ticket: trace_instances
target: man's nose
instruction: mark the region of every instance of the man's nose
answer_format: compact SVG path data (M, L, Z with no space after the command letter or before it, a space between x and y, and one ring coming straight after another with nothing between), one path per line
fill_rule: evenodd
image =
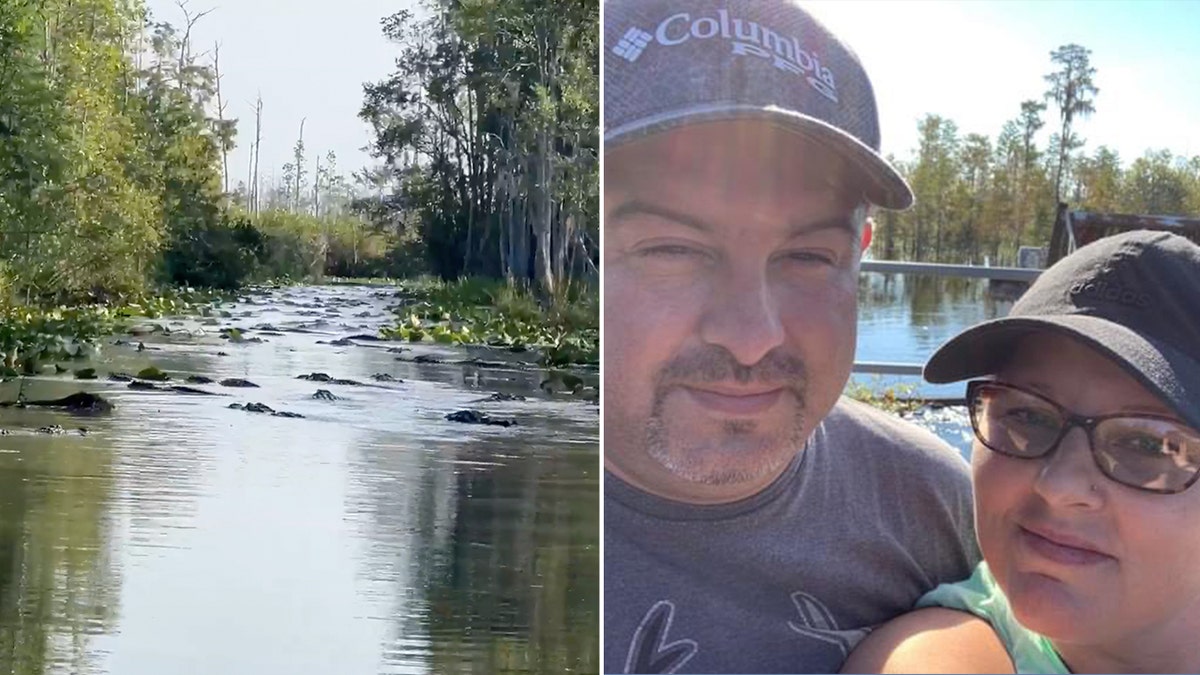
M755 365L773 349L781 345L785 337L777 299L770 285L765 268L742 270L729 274L718 287L713 290L702 320L700 337L705 342L723 347L743 365Z

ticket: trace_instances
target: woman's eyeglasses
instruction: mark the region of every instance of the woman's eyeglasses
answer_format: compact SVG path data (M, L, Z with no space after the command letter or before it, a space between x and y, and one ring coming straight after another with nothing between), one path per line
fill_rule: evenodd
M1164 494L1180 493L1191 486L1200 474L1200 434L1180 421L1166 416L1121 414L1087 417L1074 414L1053 400L1034 392L1003 382L976 380L967 384L967 402L975 435L984 446L997 453L1015 458L1032 459L1043 457L1055 450L1070 429L1075 426L1081 427L1087 435L1092 456L1100 470L1110 479L1135 489Z

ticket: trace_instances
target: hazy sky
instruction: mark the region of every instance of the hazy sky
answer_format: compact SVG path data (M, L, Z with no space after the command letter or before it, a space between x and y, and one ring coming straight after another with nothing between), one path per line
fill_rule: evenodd
M264 104L260 178L267 180L290 160L302 117L306 118L304 136L309 159L335 150L340 168L346 175L371 161L368 155L358 150L369 142L368 126L356 117L363 102L363 83L382 80L391 72L399 49L382 38L380 19L417 4L414 0L188 0L188 11L214 10L197 23L192 36L195 51L210 50L218 40L221 44L222 96L227 99L226 117L239 118L237 148L230 156L231 188L247 176L249 151L254 135L254 99L261 93ZM181 27L184 22L175 0L146 0L155 17Z
M884 150L906 158L916 146L916 121L928 111L954 120L962 133L979 132L995 140L1004 122L1017 116L1021 100L1040 98L1047 88L1043 76L1052 70L1049 54L1055 48L1072 42L1091 49L1099 92L1094 115L1076 127L1086 140L1084 150L1090 153L1103 143L1118 151L1123 161L1129 163L1149 148L1165 148L1188 157L1200 154L1200 0L1159 0L1068 2L1002 0L998 2L882 2L868 1L835 2L819 1L807 3L813 13L857 51L873 81L880 109ZM1057 121L1051 105L1041 139L1045 143Z
M995 138L1005 120L1016 117L1021 100L1040 97L1045 90L1043 75L1050 71L1049 51L1073 41L1092 49L1098 87L1097 114L1078 126L1089 152L1106 143L1128 163L1149 148L1167 148L1180 155L1200 155L1200 40L1194 38L1200 24L1200 0L1058 2L1042 1L907 2L888 0L813 0L808 7L857 51L873 79L880 108L884 150L906 158L915 147L917 119L929 111L954 119L962 133L977 132ZM356 117L363 99L362 83L384 79L391 71L399 49L382 39L379 21L383 17L416 4L415 0L188 0L190 10L215 10L197 24L193 41L204 50L220 40L224 95L229 101L227 114L240 120L237 150L230 156L231 186L244 177L253 130L253 100L260 91L264 101L264 132L260 172L267 179L289 159L302 117L306 117L305 138L310 154L334 149L346 174L371 160L359 149L370 141L367 126ZM178 24L183 21L174 0L147 0L156 16ZM1047 139L1054 120L1049 119L1042 140Z

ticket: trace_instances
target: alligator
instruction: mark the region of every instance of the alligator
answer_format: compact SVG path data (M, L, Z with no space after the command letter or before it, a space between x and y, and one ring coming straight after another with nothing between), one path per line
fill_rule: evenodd
M526 397L521 395L517 395L500 392L496 392L485 398L479 399L473 402L479 403L484 402L497 402L520 401L525 401Z
M247 412L267 414L278 417L295 418L304 418L301 414L285 411L277 411L264 404L252 402L244 405L236 403L231 404L227 407L231 409L243 410Z
M244 379L238 378L228 378L220 381L221 386L236 388L260 388L259 385Z
M323 373L309 373L311 374L297 376L297 379L302 379L310 381L333 384L351 386L362 386L362 383L353 380L333 378L327 374Z
M311 399L332 401L343 400L342 397L338 397L328 390L322 389L318 389L311 397Z
M494 418L487 414L474 410L461 410L447 415L444 418L450 421L471 424L476 424L500 426L506 427L518 425L515 419L508 419Z
M180 385L173 385L168 389L177 393L193 395L220 396L226 396L228 395L215 392L211 392L191 387Z
M87 392L78 392L58 399L31 401L20 400L13 402L6 402L0 403L0 407L42 407L63 408L67 412L77 414L99 414L111 412L114 408L112 404L98 395Z
M509 363L498 361L492 361L476 358L471 358L454 362L457 365L467 365L481 368L498 369L512 369L519 368L521 364L513 363Z

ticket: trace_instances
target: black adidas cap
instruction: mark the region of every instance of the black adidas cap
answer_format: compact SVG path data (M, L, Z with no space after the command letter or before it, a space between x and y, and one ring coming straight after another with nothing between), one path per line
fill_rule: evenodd
M961 332L938 349L924 367L924 378L933 383L947 383L997 373L1020 338L1034 332L1051 331L1075 338L1113 360L1176 411L1191 426L1200 430L1200 247L1181 236L1169 232L1140 230L1103 238L1082 247L1046 270L1014 305L1006 317L985 322Z

